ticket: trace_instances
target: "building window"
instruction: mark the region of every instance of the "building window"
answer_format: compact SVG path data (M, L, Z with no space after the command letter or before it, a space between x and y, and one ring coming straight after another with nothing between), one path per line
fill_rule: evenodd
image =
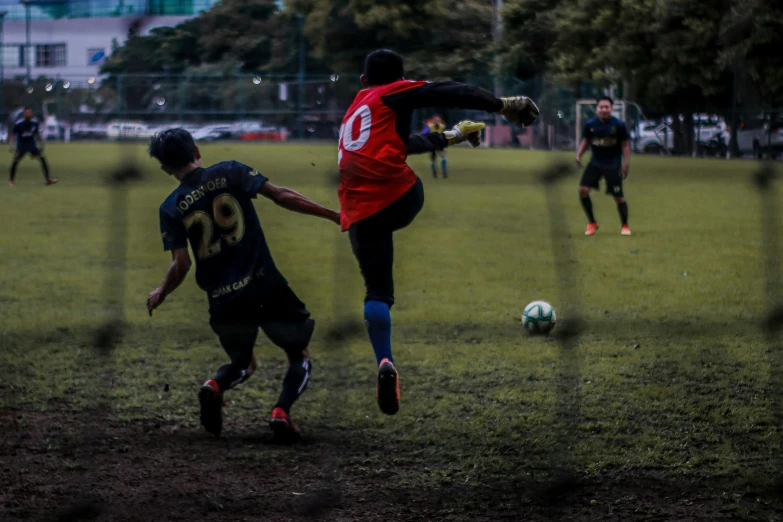
M41 44L35 46L36 52L36 67L51 67L66 66L66 44Z

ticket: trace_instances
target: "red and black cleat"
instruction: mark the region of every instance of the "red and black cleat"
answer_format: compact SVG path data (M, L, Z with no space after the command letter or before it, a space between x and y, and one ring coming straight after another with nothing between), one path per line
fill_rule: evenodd
M200 405L200 421L208 433L211 433L217 437L221 434L223 419L222 408L224 405L223 398L216 381L210 379L201 386L198 396Z
M301 434L295 424L295 420L280 407L276 407L272 411L269 421L269 425L277 438L283 441L289 441L289 442L301 440Z

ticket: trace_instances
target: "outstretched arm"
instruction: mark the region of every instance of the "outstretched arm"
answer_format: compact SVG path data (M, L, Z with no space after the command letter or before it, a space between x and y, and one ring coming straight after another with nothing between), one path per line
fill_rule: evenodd
M410 136L408 141L406 150L408 155L424 153L432 151L436 151L443 150L448 144L445 136L441 133L426 133L428 134L414 135Z
M382 101L388 106L396 111L428 107L452 107L473 110L479 110L493 113L501 111L504 107L503 101L484 89L470 85L454 82L433 82L424 84L418 87L382 97Z
M576 163L581 166L581 158L588 146L588 142L587 138L583 138L576 154Z
M163 303L168 295L172 293L184 280L188 273L192 264L187 247L172 250L172 262L162 283L159 287L149 294L147 302L147 307L151 317L152 311Z
M336 223L340 224L340 217L339 213L329 209L311 200L291 189L274 185L267 181L260 187L259 194L263 195L285 209L300 213L324 218Z

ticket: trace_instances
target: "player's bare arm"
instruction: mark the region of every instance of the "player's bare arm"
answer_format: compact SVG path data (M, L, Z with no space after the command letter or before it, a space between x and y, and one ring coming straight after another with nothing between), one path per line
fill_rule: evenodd
M581 158L584 153L587 149L589 145L588 139L584 138L583 138L577 151L575 160L577 164L577 165L581 166Z
M172 262L162 283L159 287L149 294L147 302L148 313L152 316L152 311L161 305L170 294L183 282L191 267L192 262L187 248L180 248L172 250Z
M338 224L340 223L340 214L313 201L293 190L285 187L280 187L266 181L262 186L259 192L262 195L273 201L278 205L288 210L308 215L324 218Z

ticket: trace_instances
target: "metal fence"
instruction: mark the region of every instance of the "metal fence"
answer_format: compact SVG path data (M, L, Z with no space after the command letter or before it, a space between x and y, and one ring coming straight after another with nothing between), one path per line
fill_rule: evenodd
M31 105L42 118L55 127L49 138L79 139L107 137L106 127L123 123L135 124L137 131L121 133L125 138L147 133L149 129L176 124L198 127L222 125L224 138L249 136L253 139L337 139L341 120L361 86L358 75L282 75L151 74L97 77L39 78L28 85L20 78L3 81L1 107L5 107L8 119L14 119L23 105ZM778 124L780 110L742 107L706 113L668 115L662 112L643 108L632 100L615 94L615 114L627 123L635 152L667 154L688 154L726 157L778 155L783 149L783 126ZM464 118L488 123L486 141L490 146L547 149L576 149L585 122L594 114L595 97L605 92L587 83L576 92L548 78L538 78L524 82L511 78L477 77L465 81L501 94L525 94L537 101L542 116L531 128L523 129L510 126L501 118L483 112L441 108L414 111L411 132L420 132L428 118L437 113L450 125ZM732 134L737 146L732 147Z

